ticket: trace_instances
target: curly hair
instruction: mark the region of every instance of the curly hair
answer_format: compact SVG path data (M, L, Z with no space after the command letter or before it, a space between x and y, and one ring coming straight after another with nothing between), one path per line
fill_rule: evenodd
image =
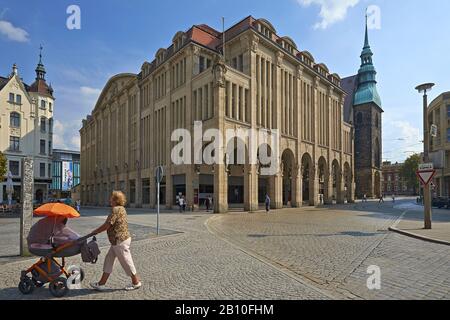
M112 200L116 203L117 206L125 206L127 201L125 194L121 191L113 191L111 196Z

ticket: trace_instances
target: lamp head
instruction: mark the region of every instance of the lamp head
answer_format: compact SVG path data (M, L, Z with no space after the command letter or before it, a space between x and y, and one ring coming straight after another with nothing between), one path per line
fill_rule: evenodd
M431 90L435 85L434 83L425 83L420 85L415 88L419 93L425 93L425 94Z

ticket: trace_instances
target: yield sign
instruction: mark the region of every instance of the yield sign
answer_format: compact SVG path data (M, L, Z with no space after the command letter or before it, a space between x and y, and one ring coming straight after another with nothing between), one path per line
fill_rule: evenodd
M431 181L435 175L436 174L436 170L423 170L421 171L417 171L417 173L416 173L422 184L422 185L427 186Z

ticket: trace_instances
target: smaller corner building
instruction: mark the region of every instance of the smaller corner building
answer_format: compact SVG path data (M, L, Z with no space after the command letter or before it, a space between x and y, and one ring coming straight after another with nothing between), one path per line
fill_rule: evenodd
M344 108L344 116L346 122L353 124L354 128L355 168L355 196L360 199L365 195L370 198L377 198L381 196L382 190L382 114L383 112L381 99L377 90L376 71L373 62L373 54L369 41L368 29L366 20L365 40L363 49L360 56L361 60L361 65L357 75L352 76L342 79L342 87L348 94L345 101Z
M55 100L52 87L46 81L46 70L42 61L42 47L39 57L39 61L35 70L36 74L35 80L30 86L24 82L20 75L18 66L14 64L11 72L7 77L0 76L0 150L7 158L7 169L12 175L14 193L12 197L14 202L20 203L22 190L22 160L27 157L31 157L34 162L34 181L33 200L38 203L47 201L51 180L51 155L53 139L53 117L55 105ZM7 198L6 189L6 180L0 184L0 203L5 202Z
M56 199L71 198L73 188L80 184L80 151L74 151L55 149L53 151L53 162L52 183L50 193L51 198Z

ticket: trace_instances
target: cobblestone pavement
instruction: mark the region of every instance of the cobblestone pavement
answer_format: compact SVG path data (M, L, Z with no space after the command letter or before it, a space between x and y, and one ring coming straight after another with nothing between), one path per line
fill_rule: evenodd
M132 243L132 251L136 266L143 282L143 288L132 293L121 290L129 281L117 262L109 283L111 290L107 292L96 293L89 289L71 290L67 299L328 299L332 296L284 273L252 257L208 232L204 224L209 215L199 214L164 214L161 218L161 225L182 232L162 237L143 240ZM0 266L0 299L52 299L47 288L36 289L31 296L22 296L16 287L21 270L31 265L33 260L9 263ZM79 264L85 269L86 279L82 286L87 287L89 282L97 280L101 274L101 264L93 265L80 264L79 258L71 259L71 263ZM155 227L155 215L129 215L129 223ZM103 249L100 259L101 261L107 249Z
M166 231L165 236L157 238L153 234L157 216L147 210L129 210L129 222L138 239L132 243L132 250L136 265L144 284L142 289L131 293L121 290L129 281L117 263L109 284L111 291L96 293L86 288L89 282L97 280L101 274L102 264L88 265L80 263L79 258L72 258L70 264L79 264L86 270L86 279L83 283L84 289L71 291L66 299L346 299L450 299L450 247L429 243L388 232L387 228L395 222L407 208L400 206L394 208L391 204L379 205L374 203L326 208L285 209L270 213L235 213L224 215L209 215L201 213L165 213L161 215L161 228ZM47 288L36 289L33 295L23 297L16 289L20 270L30 266L34 260L21 260L0 264L0 299L52 299ZM85 221L76 227L95 227L105 219L104 209L88 209L83 212ZM374 264L381 268L381 290L369 291L366 285L368 276L366 268ZM4 226L7 220L0 220L0 230L13 228ZM104 247L100 261L108 249Z
M379 205L375 203L364 204L360 204L347 207L339 206L332 210L322 209L307 209L299 213L292 209L270 213L223 215L213 217L209 222L211 231L233 243L279 266L309 279L317 286L354 299L450 299L450 247L426 242L388 232L387 228L404 212L402 207L394 208L391 204ZM368 290L366 284L368 278L367 267L375 265L381 268L381 290Z

